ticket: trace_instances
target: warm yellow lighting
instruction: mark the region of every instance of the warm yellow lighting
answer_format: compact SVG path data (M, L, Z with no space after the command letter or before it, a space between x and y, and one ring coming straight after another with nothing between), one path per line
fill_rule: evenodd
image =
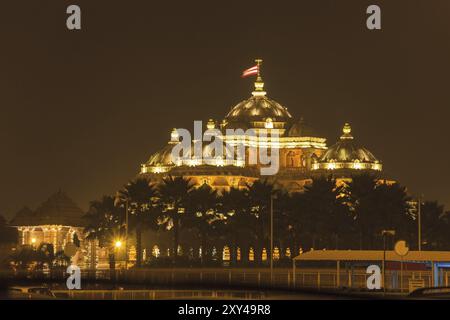
M362 169L362 164L357 160L355 160L354 163L354 169Z
M291 257L291 251L289 247L286 249L285 256L289 258Z
M179 134L176 128L174 128L171 133L171 141L174 142L179 142Z
M156 258L160 257L160 253L161 255L159 247L156 245L154 245L152 249L152 256L156 257Z
M157 166L152 167L151 171L154 173L163 173L168 171L168 167L165 167L157 165Z
M343 133L346 134L350 134L351 132L351 127L349 123L345 123L344 127L343 128Z
M216 166L224 166L225 164L225 163L224 159L220 158L216 158Z
M254 260L254 250L251 246L249 250L249 255L248 257L249 261L253 262Z
M267 261L267 252L266 248L263 248L262 253L262 257L261 255L262 261Z
M215 128L215 121L213 119L209 119L208 123L207 124L207 129L211 130Z
M222 260L225 261L230 261L230 248L227 246L226 245L223 249Z
M121 248L122 244L122 241L118 240L115 242L115 246L117 249Z
M363 163L358 160L346 162L336 162L332 160L329 161L331 162L328 162L312 164L312 170L325 169L330 170L341 169L345 169L368 170L372 170L381 171L382 169L382 164L377 162L371 163L366 163L368 162Z
M32 244L35 244L36 242L36 238L32 238L31 241Z
M272 254L273 260L279 260L280 258L280 251L278 247L275 247L273 251L273 256Z
M265 128L268 129L273 129L273 122L271 118L267 118L265 124Z
M332 170L336 169L336 164L333 162L329 162L327 165L327 169Z

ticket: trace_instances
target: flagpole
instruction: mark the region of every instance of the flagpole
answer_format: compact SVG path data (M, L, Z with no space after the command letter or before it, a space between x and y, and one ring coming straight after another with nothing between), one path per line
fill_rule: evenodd
M261 59L255 59L255 61L257 64L257 82L261 82L262 80L261 76L260 75L260 71L262 63L263 60Z
M255 59L255 61L257 65L257 74L256 72L257 77L255 83L254 82L255 87L255 91L253 91L253 95L256 96L263 96L266 94L264 90L264 84L263 80L261 76L261 71L262 59Z

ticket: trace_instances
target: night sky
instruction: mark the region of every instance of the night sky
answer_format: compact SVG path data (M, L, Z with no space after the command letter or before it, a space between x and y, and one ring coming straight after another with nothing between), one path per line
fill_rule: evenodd
M339 138L343 122L351 122L355 138L383 162L385 173L408 187L410 193L423 193L427 199L438 200L450 208L450 149L448 145L450 108L450 0L338 1L321 0L273 1L158 1L6 0L0 5L0 137L2 153L0 159L0 214L10 217L24 205L35 207L60 188L66 191L83 209L87 209L89 201L114 192L135 175L151 154L166 144L173 127L193 128L193 120L222 119L232 106L249 97L252 90L252 79L240 79L242 70L251 66L255 58L263 58L263 76L269 96L288 108L295 117L301 116L332 144ZM66 27L66 6L77 3L82 9L82 31L69 31ZM366 27L366 7L371 4L379 4L382 11L382 31L369 31Z

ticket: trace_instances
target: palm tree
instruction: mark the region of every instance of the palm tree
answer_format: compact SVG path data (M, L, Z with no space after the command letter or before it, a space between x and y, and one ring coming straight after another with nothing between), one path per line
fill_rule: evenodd
M306 226L311 238L311 244L314 249L318 245L330 248L332 247L337 248L339 245L339 236L351 232L348 228L351 221L350 215L346 206L344 206L345 192L342 187L336 185L336 180L331 176L327 177L322 177L314 179L312 184L306 186L304 195L305 199L306 210L304 218Z
M283 254L288 247L292 253L298 252L298 246L301 240L305 238L300 235L303 230L303 225L302 212L304 209L304 205L301 201L303 194L303 192L300 197L299 194L289 194L286 190L282 189L277 195L276 199L274 201L274 246L279 248L280 252L280 259L284 258Z
M161 211L161 215L159 218L159 224L163 225L168 230L173 229L173 262L176 263L178 254L180 231L182 227L182 219L186 217L189 197L190 192L193 190L194 186L190 179L182 177L175 177L169 176L163 179L162 183L158 186L159 198L159 203Z
M373 225L375 229L374 239L378 239L378 245L380 249L383 241L381 236L382 230L396 230L396 238L400 238L406 240L410 243L415 240L416 229L413 217L409 212L409 208L408 201L410 200L406 192L406 188L397 183L391 184L379 183L375 188L373 196L373 209L374 213L371 217L371 225Z
M242 190L235 188L230 188L230 190L223 193L219 200L221 208L220 209L226 218L224 222L224 231L230 241L230 249L231 261L233 262L237 260L237 248L239 245L241 252L241 260L246 261L248 257L248 249L256 239L255 229L254 228L256 220L255 215L251 214L249 208L247 190Z
M125 205L126 210L129 210L129 227L134 230L136 238L136 267L141 267L142 263L142 234L145 228L150 225L155 225L156 219L152 219L151 215L156 204L156 198L157 194L154 186L150 184L148 180L144 178L140 178L126 184L123 190L119 191L119 201Z
M111 196L104 196L99 200L91 201L88 213L84 217L87 221L87 227L84 229L87 234L86 238L89 240L98 240L101 247L107 246L111 243L113 235L120 231L120 227L123 220L120 210L114 205L115 198Z
M277 224L280 236L280 237L285 243L285 247L289 247L291 251L294 255L299 252L299 245L305 246L305 239L310 236L308 235L306 226L308 221L307 218L308 211L307 210L305 193L295 193L276 201L279 202L284 202L284 208L280 210Z
M377 183L377 179L374 175L368 174L361 174L352 176L352 180L348 185L348 190L350 198L350 208L353 213L357 230L358 229L360 249L370 249L373 245L373 237L375 234L375 228L371 222L372 218L376 213L374 209L375 198L374 193Z
M121 228L123 220L123 216L121 210L115 206L115 198L111 196L104 196L99 200L91 201L88 213L84 217L87 221L87 226L85 229L87 240L98 240L99 246L111 248L114 238L121 233ZM113 251L110 255L110 266L112 269L115 265L115 256Z
M209 185L205 184L198 188L194 189L189 193L188 212L191 213L187 216L191 219L186 220L187 224L193 229L198 230L200 235L202 252L201 257L201 262L203 265L209 253L209 248L208 243L212 236L214 230L213 225L221 220L221 216L217 212L217 191L212 189Z
M252 185L247 185L248 189L248 199L250 212L256 217L255 231L257 238L255 249L256 262L260 263L262 256L262 250L265 246L267 250L271 246L269 245L270 207L271 197L275 195L274 185L265 180L256 180ZM273 254L268 252L268 255Z
M427 201L423 203L421 210L422 234L422 239L424 243L424 247L431 249L448 249L449 231L449 212L444 212L444 207L436 201Z

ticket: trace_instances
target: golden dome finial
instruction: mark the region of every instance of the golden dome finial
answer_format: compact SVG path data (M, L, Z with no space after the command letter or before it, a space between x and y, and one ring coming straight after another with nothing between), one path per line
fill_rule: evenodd
M348 134L351 133L351 127L349 123L345 123L344 127L343 128L343 132L344 134Z
M179 142L179 134L177 128L173 128L171 132L171 138L170 142L174 143L175 142Z
M215 129L215 125L216 125L214 120L213 119L209 119L207 123L207 129L211 130L214 129Z
M255 59L255 61L257 65L257 78L254 84L255 86L255 91L252 92L253 96L262 96L266 95L266 92L264 90L264 84L263 80L261 76L261 71L262 59Z
M342 128L343 134L341 137L341 139L353 139L353 136L351 134L351 127L349 123L345 123L343 129Z

